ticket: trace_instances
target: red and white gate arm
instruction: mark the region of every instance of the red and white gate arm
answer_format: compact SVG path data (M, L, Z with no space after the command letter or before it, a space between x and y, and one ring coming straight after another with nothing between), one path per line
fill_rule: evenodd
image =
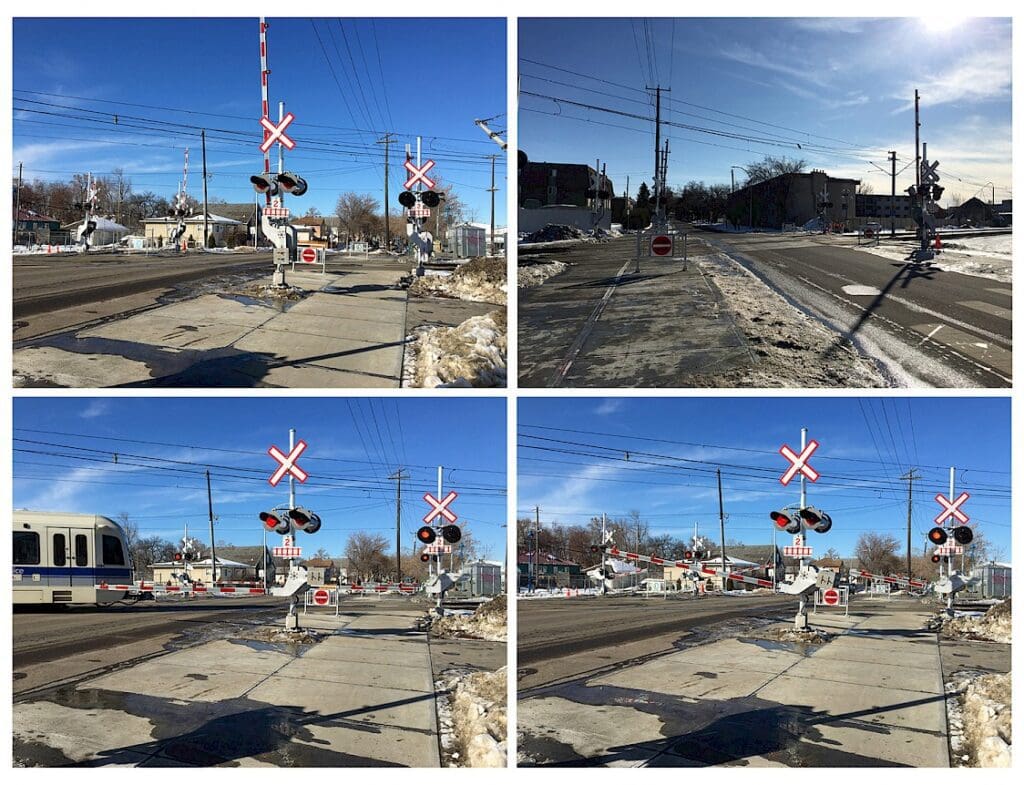
M262 587L248 585L244 586L215 586L179 584L156 584L142 581L129 584L110 584L103 582L97 584L94 588L101 590L123 591L132 595L150 593L157 596L175 594L204 594L210 596L253 596L262 595L266 593Z
M861 570L851 570L851 576L874 579L883 581L887 583L908 585L914 588L924 588L927 584L922 581L912 580L891 576L876 574Z
M610 555L630 560L664 566L672 566L695 571L703 575L714 576L723 576L730 580L755 585L762 588L773 588L773 583L768 580L753 578L738 572L730 572L701 566L696 562L679 561L629 552L622 551L614 547L605 547L606 552Z

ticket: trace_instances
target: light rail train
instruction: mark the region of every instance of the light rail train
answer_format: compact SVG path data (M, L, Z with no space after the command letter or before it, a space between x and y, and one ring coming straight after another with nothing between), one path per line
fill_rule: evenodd
M12 595L14 604L100 604L119 601L126 597L126 591L97 588L101 584L132 584L134 571L126 535L121 526L106 517L87 514L14 510L12 559L13 577Z

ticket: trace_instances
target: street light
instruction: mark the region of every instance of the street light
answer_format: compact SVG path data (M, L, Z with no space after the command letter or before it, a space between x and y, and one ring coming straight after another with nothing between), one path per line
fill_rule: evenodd
M752 232L753 228L752 209L753 211L753 187L751 181L752 176L749 170L742 166L734 165L730 167L731 172L736 169L740 169L746 173L748 177L747 186L749 193L750 200L749 207L749 224Z

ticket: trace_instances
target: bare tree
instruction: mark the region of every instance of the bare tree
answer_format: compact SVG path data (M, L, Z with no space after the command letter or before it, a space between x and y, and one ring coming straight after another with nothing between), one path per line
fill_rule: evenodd
M336 203L335 213L338 217L341 228L348 234L349 238L366 238L372 233L376 225L380 220L377 214L380 206L377 200L370 195L360 194L350 192L341 195Z
M364 532L358 532L349 537L345 553L350 567L350 577L358 577L363 580L373 580L381 577L389 572L392 562L387 553L390 546L390 540L381 534L372 534Z
M806 169L807 163L804 159L792 159L785 157L766 156L760 161L747 164L748 176L747 184L762 182L784 174L799 173Z
M859 537L856 544L855 554L862 567L869 572L882 574L894 572L899 569L903 555L899 539L893 535L874 532L864 532Z

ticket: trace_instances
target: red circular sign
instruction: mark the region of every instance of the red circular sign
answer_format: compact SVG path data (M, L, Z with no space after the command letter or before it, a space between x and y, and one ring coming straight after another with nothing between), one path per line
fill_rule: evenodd
M329 592L325 589L317 589L313 595L313 600L316 605L327 605L330 598Z
M316 260L316 249L310 247L306 247L301 252L301 261L305 263L314 263Z
M839 602L839 592L833 588L831 589L827 589L823 594L823 602L827 605L837 605Z
M671 237L663 235L652 237L651 246L652 254L659 256L665 256L671 254L673 249L673 242Z

